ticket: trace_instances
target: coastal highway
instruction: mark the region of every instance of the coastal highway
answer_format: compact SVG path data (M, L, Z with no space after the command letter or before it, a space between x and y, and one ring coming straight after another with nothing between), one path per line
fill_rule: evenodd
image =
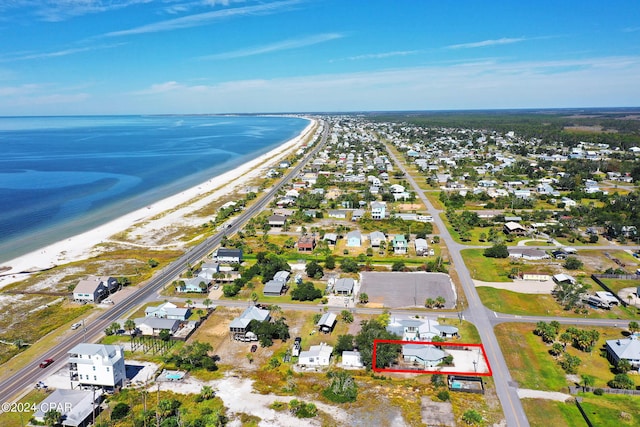
M404 174L406 179L410 183L417 195L427 208L439 230L441 238L448 248L451 260L460 280L462 287L467 298L468 308L464 311L465 318L476 326L483 344L492 369L496 392L501 403L507 426L512 427L527 427L529 423L517 393L517 385L512 381L510 373L494 332L489 316L490 311L485 308L477 293L469 271L462 258L460 250L465 247L454 241L437 211L425 195L423 191L392 151L387 147L388 154Z
M230 226L189 250L179 258L156 273L146 285L142 284L137 292L129 299L119 303L98 316L83 328L75 331L70 335L65 336L39 359L31 362L18 371L3 371L0 386L0 403L9 402L24 391L33 387L35 383L41 380L44 373L54 372L66 364L68 351L76 345L82 342L93 342L103 335L105 329L115 320L123 317L129 312L137 307L148 298L152 298L162 287L171 282L184 271L188 263L195 264L208 255L220 242L225 235L232 234L238 231L243 224L259 212L263 210L282 187L298 174L310 159L314 157L326 143L329 132L329 124L325 121L323 125L323 132L320 142L278 183L273 186L270 191L240 214ZM46 368L39 368L40 361L48 358L54 359L55 363Z

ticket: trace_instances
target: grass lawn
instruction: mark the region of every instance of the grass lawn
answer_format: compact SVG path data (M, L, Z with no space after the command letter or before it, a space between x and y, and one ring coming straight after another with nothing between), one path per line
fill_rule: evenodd
M574 402L562 402L540 399L522 399L521 401L528 420L531 427L546 427L550 425L548 421L553 420L553 427L564 427L581 426L586 425L583 418Z
M601 281L606 285L613 291L617 293L621 290L627 288L636 288L640 286L640 280L610 279L600 278ZM599 290L601 286L594 285L593 290Z
M539 315L550 316L573 317L579 316L572 310L567 311L562 308L551 295L541 294L526 294L484 286L476 288L479 295L484 305L491 310L499 312L517 315ZM633 311L620 307L615 307L610 310L594 309L589 309L588 317L593 318L622 319L629 319L633 318Z
M539 390L560 391L567 392L567 388L570 383L561 367L553 356L549 354L550 345L544 343L540 337L533 334L536 325L529 323L504 323L495 327L495 332L511 374L515 381L519 382L519 387ZM604 344L606 340L622 337L621 331L617 328L589 327L579 327L579 329L595 329L601 334L598 342L591 353L582 352L568 344L566 351L571 355L578 356L581 360L577 375L588 374L595 378L595 387L606 387L606 382L613 378L610 365L606 358L601 355L599 350ZM564 332L568 327L563 325L560 329L560 333Z
M483 255L484 249L466 249L461 251L465 263L470 272L473 279L489 282L508 282L512 281L508 277L509 271L511 270L510 261L508 258L503 259L495 258L488 258Z
M0 425L4 427L21 427L27 425L29 420L36 411L24 411L22 412L3 412L0 416ZM37 407L40 402L46 398L48 394L45 391L33 390L17 402L21 404L33 404Z
M536 247L541 246L539 247L548 246L554 246L553 244L548 242L545 240L536 240L534 241L529 241L525 242L525 246L534 246Z
M640 425L640 400L638 397L621 395L610 395L596 396L590 393L580 394L583 399L582 406L587 415L594 426L610 427L627 426L636 426Z

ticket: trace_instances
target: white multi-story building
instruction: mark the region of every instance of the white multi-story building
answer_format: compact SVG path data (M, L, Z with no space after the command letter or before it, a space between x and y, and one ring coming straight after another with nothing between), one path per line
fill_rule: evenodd
M97 386L108 389L112 389L124 384L126 377L126 373L123 347L115 345L107 345L88 343L81 343L73 347L69 352L69 367L71 383L72 387L89 386Z

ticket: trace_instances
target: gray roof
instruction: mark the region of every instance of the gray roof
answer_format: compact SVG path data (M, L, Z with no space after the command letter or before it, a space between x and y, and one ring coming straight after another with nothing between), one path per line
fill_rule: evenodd
M135 318L135 325L145 325L153 329L168 329L170 330L175 329L177 323L180 321L176 319L170 319L151 317L146 317L144 318Z
M608 348L616 355L618 359L636 360L640 360L640 341L637 336L633 335L631 337L626 339L608 340L606 342Z
M420 359L424 361L437 361L443 359L446 355L445 351L440 350L435 347L430 345L412 344L406 344L402 346L402 352L404 357L412 356Z
M337 318L336 314L335 313L327 312L321 317L317 324L317 326L324 326L333 327L336 322Z
M38 409L34 415L35 419L44 419L45 412L41 409L56 408L60 408L59 410L64 419L62 423L63 426L77 426L82 424L89 416L92 412L94 391L78 390L57 389L37 406ZM101 390L95 390L95 397L98 398L101 394ZM68 411L65 409L71 409Z
M256 320L261 322L270 318L270 313L268 310L260 309L255 306L250 306L238 317L233 320L230 324L230 328L245 328L249 324L251 320Z
M94 355L98 355L108 358L110 354L114 354L118 348L114 345L109 345L90 343L79 343L67 352L71 354Z
M352 292L355 284L354 279L350 278L341 278L336 281L334 288L336 292Z
M326 233L324 236L324 240L330 240L334 241L337 240L337 234L335 233Z
M285 284L285 282L280 280L270 280L265 284L263 292L265 294L280 294Z

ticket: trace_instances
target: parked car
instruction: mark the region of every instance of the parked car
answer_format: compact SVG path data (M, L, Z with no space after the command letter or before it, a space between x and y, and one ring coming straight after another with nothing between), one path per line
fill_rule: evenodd
M54 363L54 359L45 359L44 361L40 363L39 367L41 368L45 368Z
M112 304L113 306L114 302L114 301L110 299L106 299L102 301L102 303L107 304Z
M253 353L257 351L258 346L255 344L254 343L251 347L250 351Z
M71 329L74 330L75 330L81 327L82 325L82 323L75 323L71 325Z

